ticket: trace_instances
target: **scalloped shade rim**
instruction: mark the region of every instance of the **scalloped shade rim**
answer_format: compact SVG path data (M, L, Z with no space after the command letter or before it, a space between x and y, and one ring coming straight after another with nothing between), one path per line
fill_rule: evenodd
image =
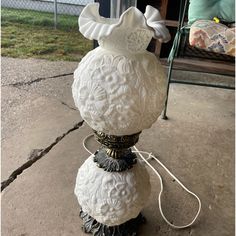
M99 40L110 35L112 31L121 25L125 22L128 22L130 27L135 27L139 25L143 26L143 28L149 28L154 33L153 37L163 42L168 42L170 39L170 34L163 21L158 10L149 5L146 8L144 16L143 13L135 7L131 7L126 10L119 18L111 19L113 18L106 18L99 15L99 3L93 3L87 5L83 10L79 18L79 29L82 34L87 38L91 40Z

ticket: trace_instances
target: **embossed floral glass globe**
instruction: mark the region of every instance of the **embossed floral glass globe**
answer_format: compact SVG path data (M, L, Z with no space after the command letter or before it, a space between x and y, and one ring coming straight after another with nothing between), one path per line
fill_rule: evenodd
M98 40L99 47L89 52L82 60L74 73L74 82L72 87L73 97L76 105L80 111L82 117L95 132L98 141L102 144L102 148L86 160L79 170L76 183L75 192L82 209L81 216L84 220L86 225L90 225L90 231L87 227L87 232L91 232L95 235L132 235L135 230L128 232L127 227L131 220L139 222L141 218L139 214L147 201L150 191L149 176L144 166L136 159L136 155L130 149L138 140L139 135L143 129L150 128L161 113L165 101L166 77L162 67L154 55L145 50L153 37L164 42L168 41L170 36L167 29L161 20L159 11L148 5L144 16L136 7L131 7L127 10L117 19L101 17L98 12L99 4L90 4L85 7L79 18L80 31L86 38ZM104 227L102 232L94 226L94 220ZM127 229L123 234L113 233L121 229Z

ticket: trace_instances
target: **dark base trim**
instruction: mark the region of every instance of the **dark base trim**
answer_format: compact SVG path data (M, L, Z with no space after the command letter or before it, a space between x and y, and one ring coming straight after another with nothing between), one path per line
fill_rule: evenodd
M102 168L106 171L111 172L119 172L127 170L131 168L137 161L137 156L129 150L128 153L124 154L124 156L118 159L113 158L107 155L109 154L106 153L106 149L100 149L99 151L95 153L94 160L98 165L98 167Z
M140 224L145 223L145 219L140 213L137 218L133 219L130 220L120 225L116 226L112 226L110 227L106 225L100 223L86 213L81 210L80 212L80 216L83 220L83 225L82 229L83 229L85 233L90 233L94 235L92 236L137 236L137 234L138 228Z

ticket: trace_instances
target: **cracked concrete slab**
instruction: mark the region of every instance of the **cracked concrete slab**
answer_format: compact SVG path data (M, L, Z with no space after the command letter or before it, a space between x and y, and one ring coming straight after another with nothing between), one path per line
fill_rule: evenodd
M26 83L34 80L38 78L44 78L62 74L74 73L72 72L77 68L78 62L55 61L50 61L38 59L20 59L14 58L2 57L1 62L1 73L2 75L1 82L3 86L8 84L21 83Z
M69 72L71 73L58 74L53 76L45 77L40 77L30 81L24 82L25 81L12 83L11 84L3 85L3 87L8 86L10 86L18 88L22 86L25 86L41 82L41 81L45 81L49 79L60 79L62 77L70 75L73 75L73 72Z
M73 193L76 175L78 168L89 155L82 147L81 141L91 130L88 126L84 126L70 134L55 146L44 158L40 160L24 172L7 188L3 191L2 202L3 209L2 210L2 234L14 236L19 235L29 235L33 236L46 235L56 236L63 235L84 235L81 230L81 221L79 217L79 207L76 199Z
M45 81L41 81L37 83L33 83L33 84L26 86L21 86L29 92L32 93L36 93L42 96L46 96L47 97L56 99L62 103L63 104L69 107L69 108L76 109L72 96L71 85L72 87L73 79L74 81L73 75L68 75L70 76L64 76L59 79L49 79Z
M1 183L1 191L2 191L7 187L24 171L28 168L32 166L35 162L44 157L47 153L51 151L51 149L55 146L64 138L69 134L74 131L80 128L84 122L85 121L83 121L76 123L74 126L64 133L57 137L56 137L54 141L46 147L42 149L33 149L28 157L27 161L22 164L21 166L14 170L8 178L9 179L7 179Z
M37 83L30 83L41 77L46 76L52 77L60 73L72 72L78 63L56 62L51 62L43 60L27 59L2 58L2 80L3 84L16 83L26 83L25 85L19 86L3 86L2 89L2 143L2 181L6 180L12 172L26 162L32 151L36 149L43 149L49 145L59 136L72 127L82 119L74 106L71 91L71 85L73 81L73 76L67 76L38 81Z
M62 104L58 100L42 96L32 93L29 96L27 92L13 88L2 88L2 95L6 95L3 101L3 107L2 118L3 116L2 125L2 180L4 180L17 168L26 162L32 150L37 149L43 149L49 145L59 136L71 128L77 123L82 120L78 111L73 110ZM11 100L11 106L8 105Z
M140 228L139 236L154 236L158 235L179 236L193 235L198 236L214 236L218 235L231 236L234 231L234 183L233 179L234 167L234 92L228 90L171 84L169 110L168 114L170 119L166 121L160 120L150 129L143 132L138 145L139 149L155 153L183 183L201 197L203 207L200 217L193 227L183 230L173 230L164 222L160 215L157 202L160 185L156 176L149 170L153 187L148 206L144 209L143 213L147 219L147 223ZM43 235L47 236L76 235L85 236L80 227L79 208L77 201L73 193L77 169L89 155L82 147L82 140L92 130L86 126L83 126L65 137L46 155L25 171L3 191L2 202L2 232L4 236L12 236L27 235L34 236ZM183 192L169 176L155 164L164 177L163 210L167 217L175 224L182 224L189 223L197 209L196 201L190 196ZM96 150L97 146L90 143L90 147ZM12 149L17 148L12 145Z

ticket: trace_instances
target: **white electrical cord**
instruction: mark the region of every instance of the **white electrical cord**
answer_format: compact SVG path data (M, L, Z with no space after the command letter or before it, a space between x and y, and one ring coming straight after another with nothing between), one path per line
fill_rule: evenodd
M177 229L181 229L186 228L192 225L196 220L200 213L201 209L201 201L199 197L194 193L192 192L182 184L182 182L170 172L168 168L159 160L153 155L150 153L142 151L140 151L134 146L135 151L134 152L139 154L139 155L142 159L155 173L159 178L161 186L161 189L158 198L159 207L161 215L166 222L168 224L172 227ZM162 210L161 200L161 196L163 191L163 183L162 178L155 168L143 157L142 153L145 154L149 155L148 159L152 158L157 161L160 166L164 168L167 173L187 192L193 196L198 200L199 207L196 215L190 223L186 225L181 226L177 226L169 222L165 216Z
M199 215L201 210L201 201L199 197L182 184L182 183L178 178L174 176L166 166L151 153L146 152L144 151L140 151L134 146L135 151L132 152L137 153L138 153L140 157L154 172L158 177L160 181L161 189L158 198L159 208L161 215L167 224L176 229L181 229L186 228L190 226L195 222ZM196 198L198 202L199 206L197 213L193 219L189 224L181 226L177 226L168 221L164 214L162 210L161 197L161 196L163 192L163 183L161 175L158 172L148 161L148 160L153 159L173 178L186 192L187 192ZM91 135L86 136L83 141L83 146L86 151L92 155L94 154L86 147L86 141L90 138L94 136L94 134L89 134ZM147 154L148 156L147 160L142 154Z

